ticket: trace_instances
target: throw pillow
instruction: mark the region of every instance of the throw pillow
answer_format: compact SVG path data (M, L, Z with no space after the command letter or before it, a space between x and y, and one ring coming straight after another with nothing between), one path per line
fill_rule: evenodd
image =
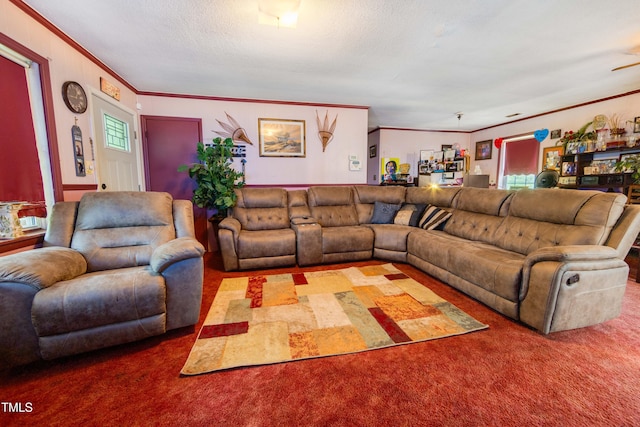
M376 201L374 204L374 210L371 221L372 224L388 224L392 223L394 216L401 206L400 204L394 204L384 203Z
M447 220L451 217L452 213L440 208L432 205L428 205L419 221L419 226L424 229L431 230L437 229L442 230Z
M405 203L396 214L393 221L394 224L403 225L407 225L417 227L419 219L422 215L426 205L420 204Z

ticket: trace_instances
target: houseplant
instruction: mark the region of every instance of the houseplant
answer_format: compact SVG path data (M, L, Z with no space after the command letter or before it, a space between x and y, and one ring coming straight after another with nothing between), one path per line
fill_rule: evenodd
M625 155L621 160L616 163L616 171L621 172L631 172L631 176L633 179L634 184L640 183L640 154Z
M213 216L210 220L219 220L227 216L228 209L234 206L237 198L234 189L244 186L244 181L239 180L244 177L243 173L236 171L232 166L232 156L233 140L229 138L223 139L219 137L213 139L213 144L205 146L201 141L197 143L197 156L198 162L191 165L182 165L178 168L178 172L187 172L197 185L193 192L192 202L199 207L214 210Z
M580 151L580 147L583 147L581 151L586 151L586 145L588 141L594 141L597 136L595 131L586 131L592 125L593 121L590 121L575 132L571 131L565 132L563 136L557 141L556 145L562 145L564 148L564 153L569 154L574 154Z

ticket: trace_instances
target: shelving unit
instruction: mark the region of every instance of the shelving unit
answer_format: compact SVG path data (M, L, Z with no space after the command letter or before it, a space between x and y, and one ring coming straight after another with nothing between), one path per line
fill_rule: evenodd
M563 155L561 171L558 187L563 188L594 189L627 193L628 187L634 183L630 171L628 173L615 171L615 164L620 160L621 156L628 154L640 154L640 146L630 147L623 146L615 148L610 148L604 151L597 151Z
M426 150L421 152L421 159L418 163L418 186L427 186L431 184L446 185L461 185L466 168L465 157L459 155L455 150L437 151Z

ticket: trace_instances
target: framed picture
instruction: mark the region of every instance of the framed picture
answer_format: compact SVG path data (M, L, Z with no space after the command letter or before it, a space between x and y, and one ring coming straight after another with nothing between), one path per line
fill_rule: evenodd
M441 146L441 150L443 151L450 150L454 147L453 146L452 144L442 144Z
M560 171L561 168L563 151L564 151L563 146L551 146L543 149L543 165L542 170L555 170Z
M640 133L640 117L635 117L634 120L634 125L633 132L636 133Z
M492 153L492 140L486 140L477 142L476 143L475 160L484 160L491 159Z
M369 158L375 158L377 155L377 147L374 145L373 145L369 147Z
M306 151L305 134L306 132L304 120L284 120L278 119L258 118L259 138L259 155L262 157L306 157Z

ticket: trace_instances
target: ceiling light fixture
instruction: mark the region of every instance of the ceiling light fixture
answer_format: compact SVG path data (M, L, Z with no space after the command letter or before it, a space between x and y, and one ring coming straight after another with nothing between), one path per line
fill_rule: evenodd
M259 18L259 22L260 24L277 26L278 27L296 28L299 8L300 6L301 0L258 0Z

